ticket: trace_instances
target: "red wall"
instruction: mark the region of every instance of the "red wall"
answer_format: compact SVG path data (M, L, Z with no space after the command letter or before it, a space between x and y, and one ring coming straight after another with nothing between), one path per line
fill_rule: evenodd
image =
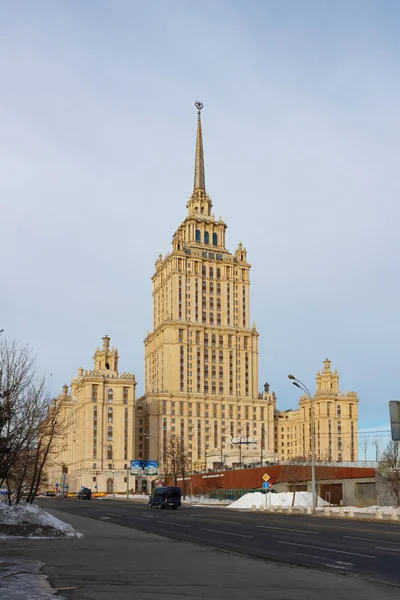
M187 481L191 480L192 493L202 493L214 489L251 489L261 487L263 482L262 477L266 472L270 477L270 483L274 483L285 482L285 465L274 465L276 466L261 467L203 474L197 474L188 476ZM316 473L317 479L329 480L342 479L365 478L376 477L375 469L371 468L349 467L328 467L324 466L320 467L316 466ZM302 469L301 479L304 481L311 481L311 466L298 467ZM182 480L178 480L177 485L183 487Z

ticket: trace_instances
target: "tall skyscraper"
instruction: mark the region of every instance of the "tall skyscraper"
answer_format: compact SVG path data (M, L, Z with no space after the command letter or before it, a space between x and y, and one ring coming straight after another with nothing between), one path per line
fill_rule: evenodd
M206 190L201 115L202 103L195 103L198 110L193 191L186 204L187 216L172 236L172 252L157 258L153 278L153 331L145 338L145 394L137 402L137 454L138 458L163 460L163 454L170 436L179 436L191 456L193 468L210 468L218 464L249 462L262 454L266 458L274 454L274 418L275 396L266 389L262 394L258 393L258 335L255 325L250 326L250 266L245 248L239 243L233 255L226 247L226 225L220 216L217 220L212 211L212 202ZM238 444L239 439L250 443Z

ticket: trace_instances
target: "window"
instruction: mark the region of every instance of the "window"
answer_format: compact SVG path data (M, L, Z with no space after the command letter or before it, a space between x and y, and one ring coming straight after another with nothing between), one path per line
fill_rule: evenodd
M124 404L128 404L128 396L129 388L125 387L123 389L123 402Z
M214 268L210 267L209 272L209 277L212 278L213 278L213 269Z
M110 406L110 408L108 408L108 422L111 423L113 422L113 410Z
M109 460L113 458L112 446L110 444L107 448L107 459L109 459ZM109 464L109 468L113 468L110 466Z
M179 342L183 342L183 329L179 329Z
M98 387L97 385L93 385L92 388L92 402L97 402L97 393Z
M218 238L217 233L214 232L213 235L213 245L216 246L218 245Z
M204 234L204 242L205 244L209 244L209 234L206 230Z
M195 235L195 239L196 243L200 243L201 239L201 237L200 230L196 230Z
M376 499L376 482L369 482L367 483L355 483L355 494L356 498L363 499Z
M217 324L220 325L221 325L221 317L220 313L217 313Z
M110 389L108 391L108 403L112 403L113 401L113 391L114 390Z
M97 464L95 463L93 463L93 469L96 470L97 468Z
M109 426L108 429L108 441L112 441L113 435L112 426Z

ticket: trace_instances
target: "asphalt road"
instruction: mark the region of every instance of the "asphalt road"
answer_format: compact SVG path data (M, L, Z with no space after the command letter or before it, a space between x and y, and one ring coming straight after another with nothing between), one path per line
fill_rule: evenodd
M165 510L151 509L145 504L131 501L94 499L90 501L71 499L44 499L39 503L43 507L47 506L69 513L105 521L151 533L264 559L336 572L400 586L400 523L354 521L334 519L320 517L247 512L221 507L209 507L183 506L177 510Z

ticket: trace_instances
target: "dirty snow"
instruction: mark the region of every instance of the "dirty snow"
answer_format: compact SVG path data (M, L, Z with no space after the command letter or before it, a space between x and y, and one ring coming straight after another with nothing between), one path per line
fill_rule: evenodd
M266 494L259 492L253 492L246 494L228 506L228 508L241 509L251 509L254 505L258 510L261 506L265 508ZM280 492L282 493L268 494L267 497L268 505L279 506L286 508L292 506L293 494L292 492ZM294 507L312 507L312 494L309 492L296 492ZM329 503L318 497L318 506L329 506Z
M0 524L13 525L29 525L46 526L51 527L61 532L68 537L80 537L81 534L76 533L73 527L57 518L36 505L23 503L10 506L4 503L0 503Z
M392 506L381 506L373 505L375 506L365 507L347 506L343 507L345 513L352 509L354 514L358 513L361 514L370 514L374 517L378 508L383 515L391 515L395 511L400 518L400 507L396 509ZM336 506L331 506L330 509L331 513L336 513L340 511L340 507Z

